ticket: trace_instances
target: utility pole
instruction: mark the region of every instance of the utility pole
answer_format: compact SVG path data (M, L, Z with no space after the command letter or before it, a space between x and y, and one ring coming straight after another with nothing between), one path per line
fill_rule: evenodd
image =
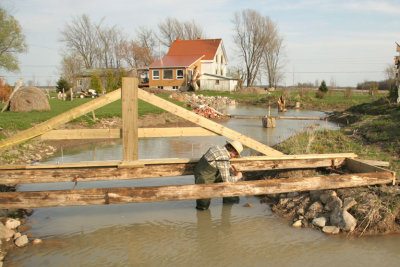
M399 56L396 56L395 59L395 64L397 68L396 79L396 84L398 92L397 97L397 102L399 105L400 101L400 45L396 42L396 52L398 52L399 54Z

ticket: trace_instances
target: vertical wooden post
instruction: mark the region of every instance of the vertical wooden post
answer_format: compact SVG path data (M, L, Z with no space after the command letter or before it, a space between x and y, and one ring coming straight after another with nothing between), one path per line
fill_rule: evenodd
M129 77L124 77L122 80L122 131L123 153L123 161L131 161L138 160L138 79Z

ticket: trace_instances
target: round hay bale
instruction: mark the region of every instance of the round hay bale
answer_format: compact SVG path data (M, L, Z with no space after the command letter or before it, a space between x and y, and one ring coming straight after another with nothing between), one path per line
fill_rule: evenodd
M50 110L50 106L48 100L46 96L39 88L35 87L21 87L10 100L10 111L27 112L35 110L36 111L45 111Z

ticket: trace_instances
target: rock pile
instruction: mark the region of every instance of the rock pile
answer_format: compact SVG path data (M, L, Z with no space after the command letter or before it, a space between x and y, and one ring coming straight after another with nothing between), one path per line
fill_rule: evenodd
M14 247L23 247L29 245L29 239L30 233L22 234L31 228L31 227L25 224L27 219L21 218L16 219L8 217L0 217L0 266L2 266L5 257L7 253L5 250ZM42 243L42 239L33 239L31 243L35 245ZM32 214L33 210L24 210L24 214L28 215ZM7 210L1 210L2 214L0 215L7 215Z
M205 105L212 107L216 109L227 106L228 105L234 105L236 104L235 100L231 99L227 97L217 96L205 96L200 94L198 95L194 94L194 93L190 95L189 94L181 93L172 93L168 98L173 99L179 101L188 103L192 108L198 108L198 106Z
M195 108L193 111L197 114L206 118L219 118L222 116L216 112L216 110L207 106L200 106L199 108Z
M227 97L217 96L209 96L197 95L194 94L190 95L185 95L185 99L189 102L194 103L198 105L207 105L217 109L220 107L230 105L234 105L236 104L235 100L231 99Z
M324 233L337 234L341 231L350 232L354 231L358 221L347 211L357 203L352 197L346 197L342 200L334 190L323 190L321 191L312 191L300 193L296 192L284 194L280 194L272 196L273 203L272 208L273 211L286 217L293 219L292 227L308 227L321 229Z

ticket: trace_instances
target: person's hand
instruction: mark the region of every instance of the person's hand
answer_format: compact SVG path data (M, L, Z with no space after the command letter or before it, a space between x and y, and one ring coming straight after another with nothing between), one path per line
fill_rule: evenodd
M242 172L238 172L237 171L236 176L238 179L239 180L243 178L243 176Z

